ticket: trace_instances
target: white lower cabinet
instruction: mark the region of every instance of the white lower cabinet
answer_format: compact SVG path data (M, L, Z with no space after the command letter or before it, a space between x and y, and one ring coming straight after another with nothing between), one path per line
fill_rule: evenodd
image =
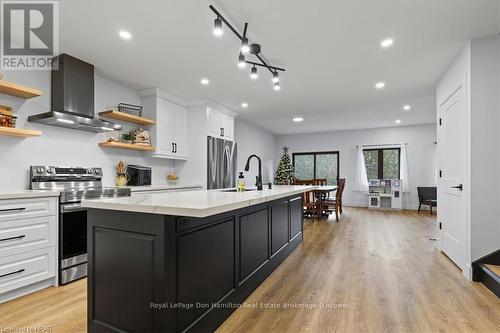
M45 197L43 198L15 199L6 199L0 200L0 303L49 286L57 286L57 234L58 230L57 207L57 197Z
M54 247L50 247L41 249L4 257L0 257L0 293L3 293L17 289L55 276L56 261Z
M44 248L51 246L55 246L57 237L56 232L56 216L46 216L29 219L0 222L0 257L8 256L18 253Z

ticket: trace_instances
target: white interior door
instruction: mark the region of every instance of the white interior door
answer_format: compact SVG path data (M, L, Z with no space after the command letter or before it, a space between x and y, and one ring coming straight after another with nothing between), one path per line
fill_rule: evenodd
M466 239L466 200L464 195L466 174L466 139L466 87L464 78L451 94L439 107L439 112L441 120L440 137L439 163L442 174L438 181L438 221L442 223L441 242L442 251L458 266L463 270L465 269Z

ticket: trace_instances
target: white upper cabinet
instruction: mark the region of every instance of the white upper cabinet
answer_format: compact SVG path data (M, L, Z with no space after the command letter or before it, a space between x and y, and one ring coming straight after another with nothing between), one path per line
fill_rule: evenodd
M188 121L187 108L183 106L168 100L157 90L153 93L142 97L144 115L149 118L154 119L156 123L150 128L152 143L156 148L152 155L154 157L161 158L186 160L189 156L188 151L188 140L187 136L188 128Z
M233 141L234 139L234 118L207 106L207 135L213 137L222 138L226 140Z
M177 158L188 158L188 110L184 107L176 104L174 119L174 131L175 135L174 139L175 147L175 151L174 153Z

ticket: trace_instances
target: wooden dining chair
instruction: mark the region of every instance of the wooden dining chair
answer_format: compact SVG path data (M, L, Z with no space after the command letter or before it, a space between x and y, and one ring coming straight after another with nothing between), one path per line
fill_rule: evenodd
M308 192L304 192L303 194L304 214L310 216L316 216L318 207L317 205L317 201L312 191ZM294 183L296 185L314 185L314 180L312 179L301 179L295 178Z
M294 180L295 185L314 185L314 180L312 179L301 179L295 178L295 182Z
M336 197L331 199L329 198L325 199L320 202L320 208L319 210L320 212L328 210L331 208L333 208L335 212L336 217L336 221L339 221L339 214L343 214L342 205L342 197L343 191L345 187L345 178L341 178L338 183L338 187L335 196Z
M327 179L313 179L313 185L320 186L326 186L327 184Z

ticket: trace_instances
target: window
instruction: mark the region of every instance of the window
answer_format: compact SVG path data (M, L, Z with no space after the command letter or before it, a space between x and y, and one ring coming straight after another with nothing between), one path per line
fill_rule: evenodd
M320 152L314 153L293 153L293 163L295 170L295 177L301 179L327 179L327 185L337 185L339 176L339 152Z
M400 179L400 148L389 148L387 149L364 149L364 155L366 168L368 180L373 179Z

